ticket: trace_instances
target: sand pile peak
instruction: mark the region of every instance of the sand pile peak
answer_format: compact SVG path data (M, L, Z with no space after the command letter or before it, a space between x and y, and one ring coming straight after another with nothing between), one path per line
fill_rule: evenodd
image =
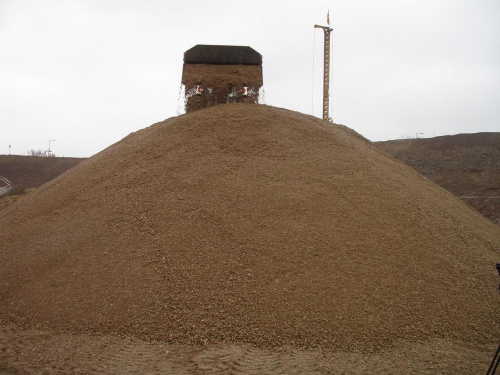
M0 318L28 326L39 325L65 330L125 334L183 343L246 342L258 345L286 345L369 350L392 344L398 338L419 340L445 336L478 341L497 337L498 319L497 281L494 266L499 257L500 229L442 189L390 157L351 130L298 113L260 105L238 104L213 107L161 122L130 135L0 212Z

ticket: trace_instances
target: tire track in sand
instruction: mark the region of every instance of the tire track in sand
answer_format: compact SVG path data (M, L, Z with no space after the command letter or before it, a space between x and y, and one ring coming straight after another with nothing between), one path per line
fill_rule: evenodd
M129 339L114 348L109 348L99 356L99 365L94 367L96 374L112 375L123 374L142 374L158 374L169 373L175 369L170 365L168 356L169 352L166 345L159 343L148 343Z
M264 349L260 349L251 345L223 345L221 344L208 347L201 351L196 355L191 357L190 362L191 373L207 375L218 374L232 374L236 375L259 374L320 374L321 372L317 365L317 358L313 355L293 350L280 349L276 350Z

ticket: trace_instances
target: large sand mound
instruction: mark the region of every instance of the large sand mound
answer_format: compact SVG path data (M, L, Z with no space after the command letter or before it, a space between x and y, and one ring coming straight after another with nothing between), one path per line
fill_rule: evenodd
M398 338L412 340L452 338L481 342L497 337L499 320L495 262L500 260L500 229L447 192L389 156L351 130L291 111L256 105L235 104L214 107L161 122L133 134L79 165L0 212L0 319L24 326L36 326L81 332L116 333L180 343L248 342L259 346L282 345L369 350L390 345Z

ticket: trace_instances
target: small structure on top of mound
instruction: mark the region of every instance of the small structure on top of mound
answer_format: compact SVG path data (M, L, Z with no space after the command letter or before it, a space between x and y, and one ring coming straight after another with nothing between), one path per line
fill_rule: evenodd
M182 83L185 87L185 107L186 113L219 104L241 102L258 103L259 91L263 84L262 67L262 56L252 48L247 46L201 45L196 45L184 53L184 59L182 79Z

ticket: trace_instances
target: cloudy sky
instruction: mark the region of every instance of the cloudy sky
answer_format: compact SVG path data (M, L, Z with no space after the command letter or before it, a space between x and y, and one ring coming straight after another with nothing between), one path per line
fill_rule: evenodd
M430 137L450 134L500 131L500 0L319 0L255 1L199 0L181 1L153 0L0 0L0 154L20 154L25 154L32 149L47 149L51 139L51 150L58 156L88 157L111 145L130 133L178 114L182 103L179 97L183 52L197 44L249 45L262 54L266 104L321 117L323 31L313 28L314 24L326 25L326 14L329 9L332 28L331 93L330 115L336 123L344 124L373 141L414 137Z

